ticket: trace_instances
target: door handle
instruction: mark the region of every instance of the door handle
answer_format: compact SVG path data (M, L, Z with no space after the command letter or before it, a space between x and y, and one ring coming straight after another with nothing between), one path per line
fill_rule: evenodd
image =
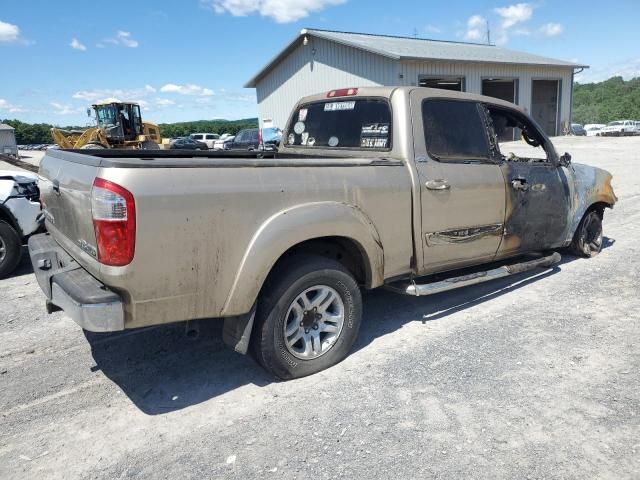
M529 189L529 185L527 183L526 179L519 177L518 178L514 178L511 182L512 186L515 190L526 191Z
M60 189L59 182L56 178L52 183L53 184L52 187L53 191L58 195L60 195Z
M444 179L435 179L433 180L428 180L425 185L427 189L432 190L447 190L451 188L450 184Z

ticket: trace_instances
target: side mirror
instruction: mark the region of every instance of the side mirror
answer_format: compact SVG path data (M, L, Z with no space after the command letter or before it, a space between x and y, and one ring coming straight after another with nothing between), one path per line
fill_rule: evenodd
M564 167L568 167L571 163L571 155L567 152L565 152L559 159L559 165Z

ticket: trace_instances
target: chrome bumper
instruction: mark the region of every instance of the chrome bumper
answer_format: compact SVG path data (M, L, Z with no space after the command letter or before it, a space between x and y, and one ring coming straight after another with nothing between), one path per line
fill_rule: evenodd
M124 330L124 310L121 297L94 278L58 245L49 234L40 234L30 237L29 242L29 251L36 278L47 299L47 311L51 312L61 309L83 329L94 332L106 332Z

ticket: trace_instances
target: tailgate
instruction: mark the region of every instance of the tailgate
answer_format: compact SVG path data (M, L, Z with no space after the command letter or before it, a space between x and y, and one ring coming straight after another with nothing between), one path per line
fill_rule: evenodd
M81 154L59 150L51 150L46 153L41 162L39 173L39 183L46 221L47 229L58 243L66 249L82 264L97 258L96 241L91 212L91 191L93 183L98 171L98 166L101 159L90 155ZM98 264L93 264L92 267L96 268ZM88 255L81 255L81 251Z

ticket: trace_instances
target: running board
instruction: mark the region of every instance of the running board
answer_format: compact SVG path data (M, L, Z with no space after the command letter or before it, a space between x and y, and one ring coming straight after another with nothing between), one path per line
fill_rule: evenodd
M398 293L414 296L426 296L481 283L529 271L538 268L548 268L561 262L561 256L557 251L547 256L532 260L498 267L490 270L478 272L423 284L416 284L414 280L409 284L404 284L400 283L386 285L387 288Z

